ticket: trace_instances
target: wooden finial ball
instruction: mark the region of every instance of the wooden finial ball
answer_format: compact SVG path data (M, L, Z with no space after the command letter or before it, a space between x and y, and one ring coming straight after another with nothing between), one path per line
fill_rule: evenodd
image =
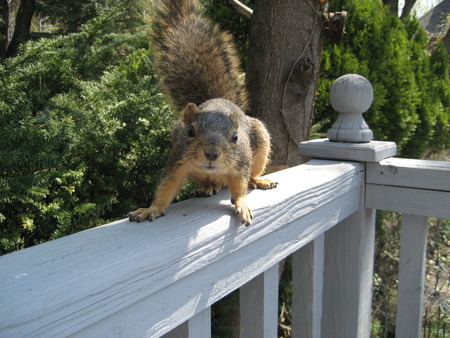
M365 77L355 74L347 74L336 79L331 88L330 93L330 101L333 108L340 113L361 114L369 109L373 101L373 89L371 84Z
M338 78L333 84L330 91L330 101L333 108L340 113L336 121L327 133L329 140L337 142L360 143L370 142L373 137L373 133L365 122L362 115L365 112L369 109L373 101L373 89L371 84L365 77L355 74L348 74Z

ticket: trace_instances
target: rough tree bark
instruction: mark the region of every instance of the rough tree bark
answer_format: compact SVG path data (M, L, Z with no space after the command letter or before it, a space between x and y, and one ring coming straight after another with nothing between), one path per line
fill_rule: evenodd
M0 0L0 61L5 59L6 57L7 48L8 44L8 37L9 15L9 5L8 0Z
M393 14L398 15L398 0L382 0L383 4L389 7L389 9Z
M10 43L9 43L7 51L7 57L13 57L17 55L19 46L30 39L30 33L31 23L35 10L36 0L22 0L20 4L18 12L16 17L16 21L14 33Z
M308 139L311 126L321 54L324 21L323 16L323 7L320 0L258 0L256 4L251 18L250 41L246 78L250 96L252 114L265 122L272 137L272 157L271 164L276 165L295 165L301 163L302 159L298 154L298 143Z

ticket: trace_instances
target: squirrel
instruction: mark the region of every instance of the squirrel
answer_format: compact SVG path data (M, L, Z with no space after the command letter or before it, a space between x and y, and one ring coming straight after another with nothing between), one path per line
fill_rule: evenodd
M153 21L153 34L156 69L162 78L162 87L177 109L182 112L180 117L174 124L172 135L172 147L168 162L156 189L152 203L149 208L140 208L128 214L129 220L138 222L148 219L152 221L164 214L165 210L180 190L182 185L188 177L200 186L193 196L211 196L224 187L228 187L237 214L242 224L250 227L253 217L252 211L246 201L247 188L273 189L279 183L266 179L260 179L269 160L270 147L270 135L262 122L244 114L248 107L247 93L239 78L241 72L239 60L230 33L220 31L218 26L202 16L199 5L196 0L159 0L156 7L156 15Z

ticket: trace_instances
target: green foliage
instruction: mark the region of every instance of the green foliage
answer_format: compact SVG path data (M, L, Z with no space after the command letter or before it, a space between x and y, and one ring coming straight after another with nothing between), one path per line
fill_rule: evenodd
M59 27L59 33L79 32L83 24L95 18L105 11L112 9L111 8L122 10L121 20L116 22L116 24L125 27L133 27L138 22L142 23L142 16L140 12L143 7L143 0L79 0L75 1L57 0L37 0L36 5L36 12L38 16L45 18Z
M364 76L370 80L374 89L374 103L364 117L374 133L375 139L395 141L402 156L413 157L422 157L426 150L439 151L449 147L449 129L448 122L450 118L449 102L450 84L448 77L448 56L441 45L431 56L427 51L427 39L416 18L409 18L402 21L388 10L380 1L369 0L353 1L330 1L330 11L348 10L349 14L346 23L346 33L339 44L324 43L321 73L318 84L319 95L316 102L316 123L321 123L320 131L325 132L335 120L336 114L329 103L329 90L335 78L348 73L356 73Z
M157 79L154 73L152 59L144 29L124 30L119 24L128 13L115 11L97 17L84 27L81 32L27 43L18 57L10 59L0 67L0 254L32 245L75 232L125 216L127 212L137 206L149 203L149 193L153 190L170 146L170 132L173 116L156 87Z
M374 303L372 315L372 337L387 337L395 332L395 325L397 298L399 251L401 215L397 213L377 211L375 259L374 272L373 303Z
M211 310L211 338L235 337L239 337L239 325L240 319L239 310L239 290L236 290L212 305Z
M428 264L426 273L427 275L428 286L425 291L423 330L423 337L446 337L445 332L449 332L445 324L450 322L450 281L448 277L448 268L450 264L450 220L429 218L428 222L429 228L428 234L429 240L427 250L427 258Z

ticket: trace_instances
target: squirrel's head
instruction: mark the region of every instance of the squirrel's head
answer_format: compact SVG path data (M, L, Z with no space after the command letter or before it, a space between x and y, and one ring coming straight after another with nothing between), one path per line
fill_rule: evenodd
M223 171L235 166L236 162L235 150L239 143L240 132L239 130L238 111L229 111L221 109L206 110L200 109L194 104L190 102L184 110L181 120L183 121L187 135L189 159L192 159L196 168L201 171L211 172L210 173Z

